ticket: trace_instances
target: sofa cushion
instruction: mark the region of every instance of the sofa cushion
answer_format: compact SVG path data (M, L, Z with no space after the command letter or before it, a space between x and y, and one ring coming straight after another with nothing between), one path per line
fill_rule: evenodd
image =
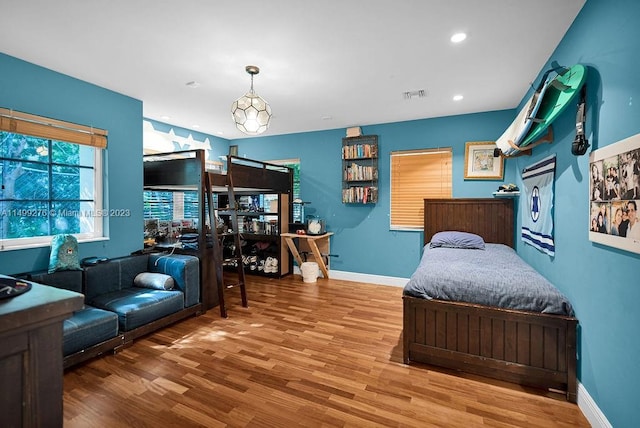
M148 262L148 255L142 255L140 256L129 256L122 258L111 259L105 262L85 268L86 282L86 301L91 302L95 297L127 288L133 287L133 282L136 275L147 270Z
M135 277L140 273L148 271L148 266L149 254L142 255L130 256L119 259L121 275L121 288L133 287Z
M185 307L190 307L200 302L200 266L198 258L190 255L179 255L175 254L168 256L165 254L150 254L148 264L148 271L153 272L161 272L172 276L175 282L175 289L179 289L184 293Z
M96 307L114 312L118 315L119 326L121 331L129 331L170 314L174 313L184 308L184 300L182 291L170 290L165 291L132 287L94 297L90 302L91 305Z
M64 320L63 327L63 355L67 356L117 336L118 334L118 316L113 312L100 309L89 306L85 306L84 308L76 312L69 318Z
M42 272L31 274L29 278L31 280L38 283L52 286L80 293L83 293L83 271L72 271L59 271L52 273Z

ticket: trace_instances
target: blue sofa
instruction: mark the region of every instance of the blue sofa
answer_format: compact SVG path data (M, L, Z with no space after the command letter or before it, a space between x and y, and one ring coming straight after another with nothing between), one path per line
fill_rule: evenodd
M85 307L63 322L63 348L65 368L108 351L116 350L129 344L135 339L181 319L201 312L199 261L197 257L185 255L145 254L112 259L86 268L82 271L60 271L52 273L36 273L28 275L31 281L83 293L85 297ZM171 285L171 290L158 285L158 278Z

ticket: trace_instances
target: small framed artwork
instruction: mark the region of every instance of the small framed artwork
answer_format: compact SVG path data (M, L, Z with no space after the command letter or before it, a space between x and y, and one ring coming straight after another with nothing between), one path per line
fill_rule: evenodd
M504 159L502 156L494 157L494 151L497 147L495 142L486 141L488 142L467 142L465 148L465 166L464 179L491 180L502 180L504 173Z

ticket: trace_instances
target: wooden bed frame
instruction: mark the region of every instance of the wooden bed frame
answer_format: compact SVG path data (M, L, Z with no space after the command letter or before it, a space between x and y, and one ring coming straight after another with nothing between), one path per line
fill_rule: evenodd
M577 402L576 364L576 338L577 318L497 308L474 304L423 299L403 296L403 357L405 363L419 362L535 387L557 390L565 393L568 401ZM483 237L486 243L500 243L514 247L513 199L507 198L491 199L424 199L424 243L428 243L435 232L446 230L456 230L474 233Z

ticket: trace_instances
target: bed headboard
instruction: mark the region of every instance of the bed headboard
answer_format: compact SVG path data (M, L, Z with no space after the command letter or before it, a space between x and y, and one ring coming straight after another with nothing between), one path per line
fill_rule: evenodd
M499 243L514 247L514 229L513 198L455 198L453 199L424 199L424 244L429 243L432 235L439 231L454 230L474 233L482 237L487 243Z

